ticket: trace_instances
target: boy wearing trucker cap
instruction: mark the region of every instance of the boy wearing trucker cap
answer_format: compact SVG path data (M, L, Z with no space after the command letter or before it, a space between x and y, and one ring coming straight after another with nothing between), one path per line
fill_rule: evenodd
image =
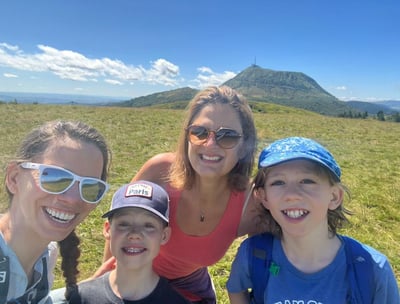
M116 266L113 270L96 279L80 283L69 299L69 303L101 304L118 303L127 303L154 304L158 303L173 304L186 304L190 303L171 287L166 279L158 276L153 270L152 265L153 260L157 255L161 246L167 242L171 234L171 230L168 224L169 220L169 197L163 188L156 184L146 181L137 181L120 187L113 196L110 210L102 216L107 219L103 232L105 237L109 240L111 252L116 257Z
M321 303L326 304L349 303L387 303L396 304L400 303L397 283L392 269L386 257L376 250L353 239L338 234L336 230L348 221L346 215L351 213L343 207L343 200L347 190L341 183L341 170L331 153L314 140L300 137L290 137L273 142L261 152L258 164L259 170L254 181L254 194L264 212L263 222L271 233L250 237L242 243L235 258L227 284L231 304L248 303Z

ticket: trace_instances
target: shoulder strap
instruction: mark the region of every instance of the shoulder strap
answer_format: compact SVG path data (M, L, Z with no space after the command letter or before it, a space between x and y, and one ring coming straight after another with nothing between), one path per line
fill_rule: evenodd
M264 303L264 292L267 287L270 272L277 275L278 268L273 265L272 258L273 236L270 234L265 233L263 234L256 235L249 238L249 251L250 263L249 268L251 281L253 285L253 288L250 294L251 302L255 304L260 304Z
M341 236L344 241L347 265L347 270L350 286L350 291L348 295L351 299L350 303L354 303L365 304L372 303L374 290L373 267L373 260L369 252L357 241L349 237Z
M5 256L1 248L0 249L0 303L5 303L7 299L8 292L9 286L9 277L10 273L9 269L10 265L9 264L9 260L8 256Z
M247 193L245 201L243 205L241 217L242 215L242 218L246 210L246 208L250 200L250 198L253 192L254 186L254 184L252 184L250 188L248 193Z
M347 271L349 279L350 287L349 297L352 304L365 304L372 303L373 295L373 261L369 252L357 241L349 237L341 236L344 242L347 265ZM273 235L265 233L249 238L250 262L250 277L253 285L253 289L250 294L252 303L257 304L263 303L264 292L267 286L270 273L276 274L280 270L272 261Z
M48 274L46 258L43 256L42 261L43 268L42 277L35 290L29 293L25 292L26 293L19 298L8 301L7 300L9 286L10 268L9 256L5 256L1 248L0 249L0 303L36 303L41 299L47 296L49 292L49 284L47 276Z

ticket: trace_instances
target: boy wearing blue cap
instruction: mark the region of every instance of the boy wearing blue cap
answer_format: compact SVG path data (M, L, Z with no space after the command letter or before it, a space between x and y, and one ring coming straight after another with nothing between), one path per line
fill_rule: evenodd
M123 186L116 191L113 197L110 210L102 216L107 219L103 232L110 245L111 252L116 257L116 265L114 269L98 278L80 283L69 299L69 304L107 304L111 303L146 304L156 304L160 303L171 304L190 304L180 294L171 287L166 279L158 276L153 270L152 265L153 260L157 255L161 246L167 242L171 233L169 225L169 197L165 190L158 185L147 181L137 181Z
M248 303L321 303L326 304L349 303L400 303L399 291L391 265L385 256L376 250L353 239L337 234L337 229L347 222L346 215L351 213L343 207L343 200L347 190L341 183L341 170L331 153L318 143L310 139L298 137L291 137L276 141L261 152L258 164L259 170L254 180L254 195L264 212L263 222L271 233L250 237L242 243L235 258L227 284L231 304Z

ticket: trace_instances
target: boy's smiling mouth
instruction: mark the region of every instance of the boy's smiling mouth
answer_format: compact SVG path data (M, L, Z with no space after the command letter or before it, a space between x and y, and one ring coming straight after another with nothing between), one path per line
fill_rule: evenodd
M289 210L283 210L282 212L287 216L290 218L294 218L295 219L306 216L309 212L309 211L302 209L291 209Z
M134 247L125 247L124 246L123 251L129 254L136 254L141 253L145 251L146 251L146 249L141 247L142 248Z

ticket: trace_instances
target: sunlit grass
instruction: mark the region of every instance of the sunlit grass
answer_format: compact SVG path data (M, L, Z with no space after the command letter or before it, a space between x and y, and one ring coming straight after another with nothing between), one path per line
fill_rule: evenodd
M258 132L258 152L267 144L278 138L289 136L303 136L317 139L327 147L335 156L342 168L344 182L352 191L352 199L346 206L356 213L351 218L352 225L341 231L376 248L386 254L391 262L399 283L400 279L400 207L400 146L399 142L400 124L373 120L354 120L321 116L317 114L273 105L264 105L260 108L267 109L267 114L255 113L255 119ZM174 150L185 113L180 110L143 109L48 105L1 105L0 107L0 136L1 140L0 159L2 170L23 137L31 128L45 121L56 119L81 120L99 129L106 137L113 152L113 163L109 181L113 187L106 197L78 229L82 239L82 251L80 269L82 279L90 276L101 263L104 241L102 233L103 219L99 216L107 210L113 192L122 184L128 182L147 159L157 153ZM228 303L224 287L229 271L230 265L240 241L238 239L220 262L210 268L219 298L218 303ZM3 187L0 192L3 209L8 206ZM56 274L56 286L62 286L63 282L59 270Z

